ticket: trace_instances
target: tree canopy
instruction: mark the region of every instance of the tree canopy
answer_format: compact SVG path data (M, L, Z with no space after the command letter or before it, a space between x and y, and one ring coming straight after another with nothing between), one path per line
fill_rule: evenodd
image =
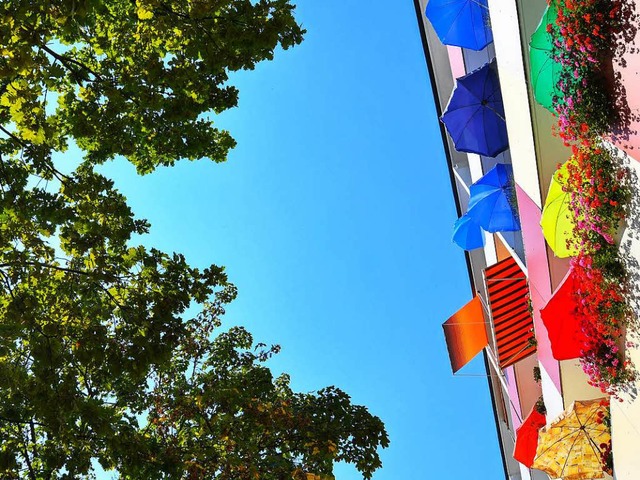
M377 449L389 445L383 423L334 386L311 393L293 392L286 374L275 379L265 363L279 348L256 343L244 328L222 329L221 318L237 292L221 267L194 268L183 256L135 244L132 239L149 232L149 222L136 218L112 180L97 172L97 166L120 155L144 174L182 159L224 161L234 142L230 134L215 127L210 116L236 106L239 91L229 83L229 72L250 68L301 42L304 31L297 23L289 0L6 0L0 3L0 330L0 477L8 479L63 479L92 478L96 462L122 479L295 479L330 478L336 461L351 462L368 479L381 464ZM72 142L82 150L82 157L70 163L67 148Z

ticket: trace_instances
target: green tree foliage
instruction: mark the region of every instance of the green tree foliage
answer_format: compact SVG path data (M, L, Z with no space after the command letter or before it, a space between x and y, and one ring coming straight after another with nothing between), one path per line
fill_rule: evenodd
M308 395L291 391L287 376L274 378L265 363L278 349L255 343L244 328L221 329L221 316L237 292L220 267L194 268L182 256L134 245L131 237L147 233L149 224L135 217L112 181L96 171L96 166L117 156L125 157L143 174L181 159L224 161L234 142L228 132L218 130L206 116L236 106L238 91L228 82L228 72L253 68L259 61L272 59L275 50L300 44L304 32L296 22L288 0L3 0L0 9L0 479L91 479L95 462L125 479L295 479L330 478L334 461L353 462L367 479L380 464L377 448L389 444L383 423L333 386ZM84 153L70 172L66 148L73 141Z

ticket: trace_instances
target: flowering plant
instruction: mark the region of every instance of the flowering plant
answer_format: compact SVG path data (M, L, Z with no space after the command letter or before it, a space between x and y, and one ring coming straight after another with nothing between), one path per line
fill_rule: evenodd
M637 372L629 360L625 360L623 348L625 327L632 320L632 314L624 296L625 292L616 275L612 275L607 269L599 267L596 260L599 254L592 256L581 254L573 259L575 284L578 301L577 315L586 338L582 356L580 360L584 371L589 377L589 383L607 393L614 395L637 377Z
M615 37L622 30L624 23L624 14L629 7L620 0L548 0L548 3L558 9L555 23L547 25L547 31L552 34L554 41L552 55L555 61L563 66L557 88L562 94L554 97L553 102L554 109L558 117L558 133L567 143L587 137L606 133L611 124L617 122L617 111L611 89L607 87L610 61L615 49Z
M576 222L573 238L570 241L579 253L572 261L576 288L577 306L576 314L587 340L582 353L581 362L584 370L589 377L589 383L600 388L603 392L614 394L637 376L635 369L629 361L624 359L623 349L625 329L634 322L634 317L626 299L626 272L614 240L615 233L626 214L625 207L629 201L631 188L627 171L616 163L613 152L595 140L572 146L573 155L567 165L567 177L564 181L569 197L569 205Z
M579 250L586 253L595 253L605 244L613 244L613 235L626 215L625 206L631 197L631 190L626 169L619 167L612 151L594 139L588 142L584 141L579 145L572 145L572 156L567 165L567 178L563 179L567 189L570 193L570 207L576 222L576 236L575 241Z
M624 331L636 322L626 298L626 272L613 238L625 216L631 189L626 170L619 166L612 151L603 146L600 137L610 131L612 125L619 119L609 78L611 61L616 48L616 38L623 31L630 6L621 0L548 0L549 5L557 10L555 22L547 25L547 30L553 37L552 57L563 69L556 89L561 93L553 98L553 107L558 117L557 133L572 150L572 156L567 165L567 178L563 180L570 199L570 207L575 223L574 236L569 242L579 254L571 260L576 284L577 314L587 341L582 352L581 363L589 378L589 383L613 395L638 376L635 368L624 356Z

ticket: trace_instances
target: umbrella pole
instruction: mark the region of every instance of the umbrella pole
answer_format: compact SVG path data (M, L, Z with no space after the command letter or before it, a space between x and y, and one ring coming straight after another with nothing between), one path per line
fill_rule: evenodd
M508 386L506 382L506 377L504 373L500 368L494 355L492 350L485 346L485 351L490 362L497 375L504 390L510 400Z
M476 294L479 298L482 306L489 320L490 329L491 337L491 343L494 348L497 348L497 341L495 333L495 326L493 321L493 317L489 306L486 302L484 298L479 291L476 291ZM487 280L485 271L482 272L483 280L483 284L485 287L485 291L487 284ZM497 367L497 371L501 371L501 369Z

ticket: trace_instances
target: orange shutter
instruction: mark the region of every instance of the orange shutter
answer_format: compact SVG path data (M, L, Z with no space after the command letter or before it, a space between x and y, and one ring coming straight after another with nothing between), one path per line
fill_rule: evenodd
M488 345L488 341L482 305L479 297L475 297L446 321L443 325L444 332L453 372L455 373L477 355L484 347Z
M486 268L485 275L490 307L494 326L498 360L501 368L505 368L536 351L536 347L529 342L534 337L533 328L533 319L529 310L527 301L529 290L526 276L512 257Z

